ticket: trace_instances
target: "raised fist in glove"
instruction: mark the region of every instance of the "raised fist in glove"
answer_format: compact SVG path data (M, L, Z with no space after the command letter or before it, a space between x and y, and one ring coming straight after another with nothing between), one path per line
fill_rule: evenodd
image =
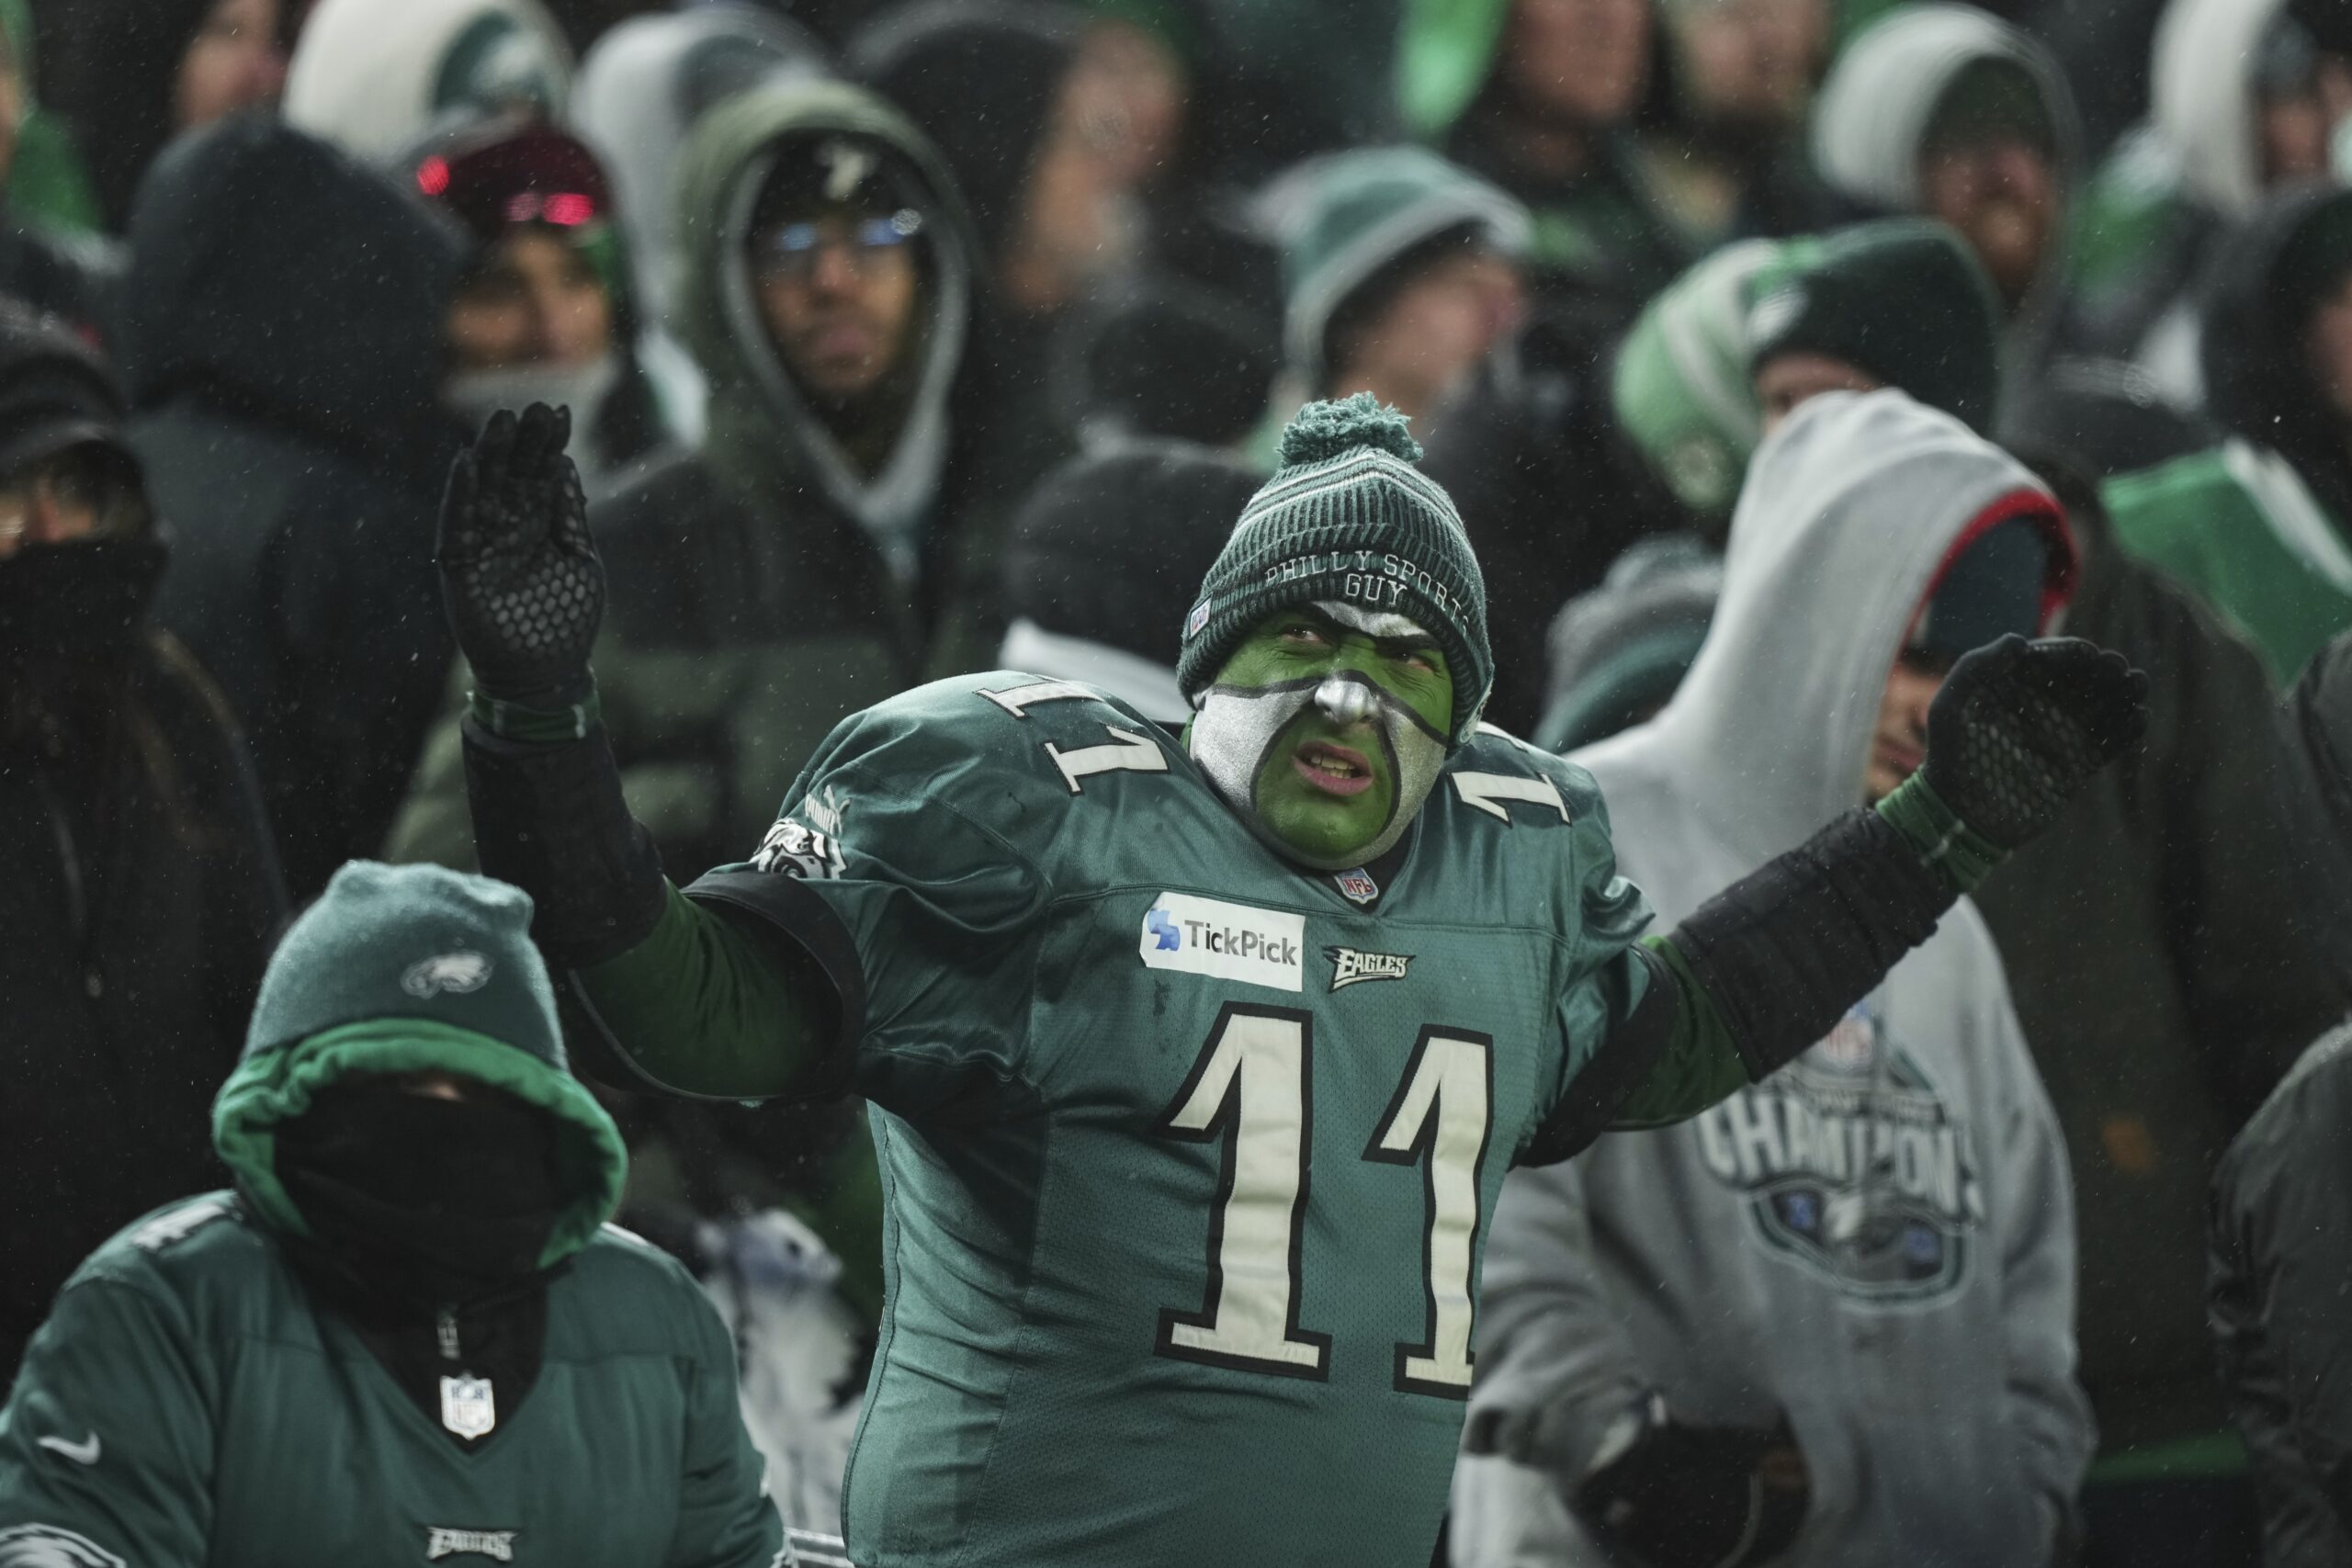
M1967 828L2003 851L2014 849L2045 830L2085 782L2139 739L2145 727L2148 678L2120 655L2077 638L2027 639L2012 634L1967 654L1953 667L1929 707L1925 781Z
M1747 1568L1770 1562L1789 1548L1801 1527L1810 1500L1807 1468L1785 1418L1770 1429L1693 1426L1676 1420L1654 1394L1630 1413L1625 1431L1574 1493L1573 1505L1585 1524L1645 1568Z
M604 571L588 533L585 503L576 468L563 451L571 430L571 412L535 402L519 416L503 410L492 415L471 448L454 461L442 506L435 559L443 574L446 610L481 695L526 707L559 708L582 701L592 686L587 660L602 618L605 593Z

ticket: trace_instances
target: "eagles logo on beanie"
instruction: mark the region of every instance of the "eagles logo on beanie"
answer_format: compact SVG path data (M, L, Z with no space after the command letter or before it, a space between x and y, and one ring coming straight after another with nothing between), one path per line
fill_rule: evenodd
M1422 456L1403 415L1366 392L1344 400L1309 403L1284 428L1279 445L1280 468L1248 504L1186 620L1177 670L1182 694L1194 703L1238 646L1270 614L1322 600L1411 617L1437 639L1454 677L1450 747L1459 747L1474 731L1493 683L1483 578L1461 519L1445 492L1413 466Z

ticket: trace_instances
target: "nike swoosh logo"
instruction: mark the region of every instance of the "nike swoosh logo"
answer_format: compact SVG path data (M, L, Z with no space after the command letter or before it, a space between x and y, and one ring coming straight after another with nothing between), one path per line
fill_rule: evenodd
M60 1438L45 1436L38 1438L38 1446L49 1450L82 1465L93 1465L99 1460L101 1452L101 1439L94 1431L81 1443L70 1443Z

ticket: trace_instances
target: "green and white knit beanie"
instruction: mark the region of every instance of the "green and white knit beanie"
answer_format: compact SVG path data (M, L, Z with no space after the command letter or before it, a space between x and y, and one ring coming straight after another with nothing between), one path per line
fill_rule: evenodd
M1450 746L1458 747L1474 731L1493 683L1483 577L1461 519L1444 491L1413 466L1422 455L1402 414L1364 392L1344 400L1309 403L1294 417L1279 439L1280 468L1246 507L1186 620L1176 671L1183 696L1195 703L1236 649L1265 617L1283 609L1328 600L1408 616L1438 639L1455 681Z

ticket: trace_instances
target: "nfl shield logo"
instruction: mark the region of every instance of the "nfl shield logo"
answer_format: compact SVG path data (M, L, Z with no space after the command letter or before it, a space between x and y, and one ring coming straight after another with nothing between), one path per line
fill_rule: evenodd
M1334 880L1340 891L1351 901L1361 904L1368 904L1378 897L1380 890L1376 882L1364 869L1357 869L1336 874Z
M1212 600L1204 599L1196 604L1188 615L1184 628L1184 637L1187 640L1197 635L1205 626L1211 612Z
M447 1429L464 1439L477 1439L492 1432L496 1423L492 1389L489 1380L466 1376L445 1377L441 1379L442 1422Z

